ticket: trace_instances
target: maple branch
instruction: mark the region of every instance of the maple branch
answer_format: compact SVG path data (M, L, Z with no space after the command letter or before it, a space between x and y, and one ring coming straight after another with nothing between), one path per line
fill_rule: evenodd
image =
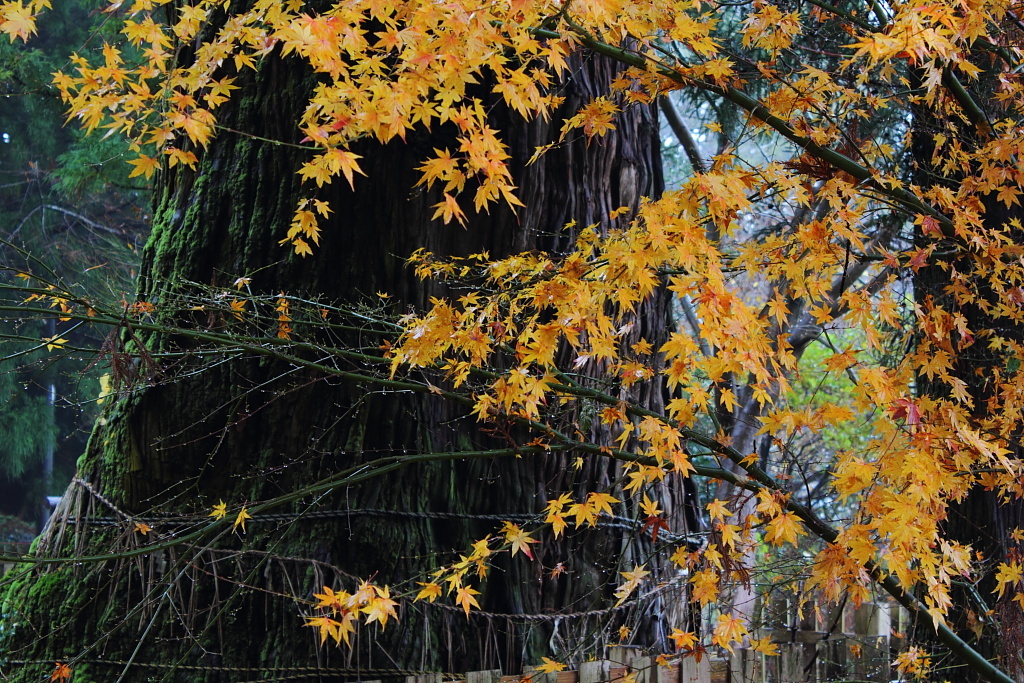
M991 135L993 128L985 113L962 84L955 74L951 65L947 65L943 70L942 77L942 82L963 110L968 119L978 132L985 137Z
M696 306L689 295L683 295L680 299L680 305L685 319L691 330L692 335L697 341L703 355L710 358L712 354L711 349L701 332L700 323L696 315L694 310Z
M82 214L60 206L52 204L45 204L40 208L63 214L81 223L87 227L114 235L119 237L123 235L123 232L111 227L88 218Z
M592 51L615 60L625 65L645 70L652 68L660 75L682 85L690 85L717 94L740 107L757 120L773 129L796 146L838 170L847 173L859 182L889 197L913 212L934 217L943 230L943 236L952 239L956 238L954 223L949 217L912 193L896 186L897 181L893 180L888 188L877 176L877 172L830 148L815 143L812 139L797 132L785 121L771 112L766 106L754 98L733 87L687 77L669 66L627 49L614 46L594 38L580 26L567 18L566 23L576 40ZM533 33L539 37L554 39L566 39L560 32L545 29L533 29Z
M658 99L658 104L674 134L682 145L694 171L702 174L707 173L707 167L701 155L694 139L669 98L666 94Z
M684 429L679 431L687 438L729 458L752 477L744 478L724 468L715 468L694 464L695 470L698 474L726 481L740 488L753 492L763 489L787 493L779 483L754 463L730 447L696 432ZM970 646L944 623L936 623L936 632L939 640L966 663L986 679L995 683L1013 683L1012 679ZM875 562L869 561L864 566L876 583L907 609L926 618L932 618L926 605L910 592L905 590L894 577L886 572ZM839 536L838 531L820 518L808 507L787 497L784 507L798 517L807 529L828 543L835 543ZM611 453L618 458L651 466L658 466L657 460L648 456L641 456L611 448ZM627 403L627 411L644 416L650 416L672 425L672 421L652 411ZM597 391L582 389L579 391L603 402L618 405L621 401ZM596 445L577 442L575 448L593 453L608 453L610 449L603 449Z
M843 19L852 24L866 31L873 33L879 31L884 30L885 22L880 20L881 27L876 27L865 21L833 5L822 0L807 0L810 4ZM871 4L877 17L880 13L874 9L877 3L872 0Z
M1014 683L1014 680L993 664L961 638L944 623L939 621L935 626L937 638L965 663L991 683ZM874 561L868 561L864 566L874 582L904 607L924 619L933 618L926 604L901 586L896 578ZM832 544L840 537L838 531L819 518L806 506L787 499L782 506L801 520L806 528L826 542ZM726 481L738 487L755 493L763 489L786 493L778 484L769 478L772 485L767 485L759 479L755 481L741 477L723 468L712 468L694 465L704 471L699 473ZM612 449L612 453L619 459L650 465L657 465L656 459ZM594 445L579 442L574 448L594 453L608 453Z
M549 425L518 416L507 416L511 421L530 426L555 439L557 443L499 449L420 454L396 456L354 466L335 475L279 497L250 506L249 511L257 515L293 501L378 477L416 463L466 459L482 459L574 450L649 466L665 466L652 457L572 439ZM186 337L267 356L342 378L398 390L435 394L464 405L474 405L471 397L436 387L426 382L399 381L372 374L348 371L303 358L288 351L307 350L377 364L387 364L387 359L347 350L272 338L248 341L215 332L177 328L139 321L131 323L136 329ZM697 475L723 481L751 492L766 490L786 494L786 490L775 479L742 453L716 439L691 429L683 429L667 416L627 402L624 407L629 415L654 418L679 431L684 438L728 459L739 467L746 477L722 467L691 463ZM21 564L59 564L71 562L100 562L144 555L166 548L199 542L233 523L228 515L192 532L164 541L116 553L73 557L43 557L0 554L0 561ZM963 661L992 683L1012 683L1012 679L989 662L944 624L936 625L937 637ZM876 562L870 561L863 565L874 581L902 605L925 618L931 616L926 605L903 587ZM827 543L836 543L840 533L808 508L787 496L783 507L797 517L810 532ZM51 315L116 326L125 325L124 317L93 311L93 315L57 311L36 307L0 306L0 309ZM551 384L551 389L613 406L622 405L622 399L573 383Z

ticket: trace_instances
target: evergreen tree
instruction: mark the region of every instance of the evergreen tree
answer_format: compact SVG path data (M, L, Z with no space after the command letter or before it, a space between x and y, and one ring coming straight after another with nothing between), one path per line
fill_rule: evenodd
M0 120L0 241L0 300L9 306L25 299L18 273L33 272L39 276L35 286L74 284L74 290L109 302L124 298L132 289L139 259L137 253L147 229L148 187L129 178L123 156L129 144L122 136L85 136L80 130L64 125L65 113L51 74L66 65L70 53L96 39L104 24L86 3L64 3L41 22L39 39L30 45L0 40L0 91L5 101ZM48 511L43 496L59 494L70 477L96 414L94 401L100 392L99 368L91 368L104 337L85 327L26 320L0 320L0 498L0 512L21 515L35 523ZM80 353L47 350L40 340L57 336L58 329Z

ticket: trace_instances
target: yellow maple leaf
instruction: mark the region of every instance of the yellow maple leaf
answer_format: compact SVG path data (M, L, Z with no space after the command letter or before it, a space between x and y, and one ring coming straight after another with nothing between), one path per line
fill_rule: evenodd
M633 570L620 573L627 580L615 591L614 595L617 599L616 606L622 605L629 596L651 572L645 570L645 564L643 565L635 565Z
M722 545L735 549L738 542L742 539L741 535L742 527L730 524L718 523L715 527L721 535Z
M843 501L871 485L876 477L877 471L876 465L866 462L859 458L854 457L839 465L836 469L833 485L839 494L839 500Z
M717 499L710 501L706 506L712 521L721 521L732 515L732 511L728 507L725 502Z
M520 551L533 561L534 558L533 554L530 548L530 544L538 543L539 541L530 537L529 534L516 525L509 522L504 522L502 531L505 535L505 542L511 544L511 553L513 557Z
M605 96L596 98L580 108L579 112L564 123L561 132L561 138L565 139L566 132L575 128L582 128L586 138L601 137L610 131L615 130L613 119L618 110L617 106Z
M417 185L425 184L431 188L436 181L447 182L459 175L458 170L458 160L452 157L450 152L446 147L443 151L435 148L434 152L436 156L428 160L421 166L416 169L422 173L421 178L417 181Z
M160 160L146 155L140 155L134 159L129 159L128 163L134 167L128 178L143 176L148 180L160 167Z
M713 569L707 569L695 573L691 578L691 582L693 586L691 599L700 602L703 608L714 602L717 598L719 590L718 586L719 576Z
M17 37L26 42L36 31L35 18L30 8L24 5L20 0L8 2L0 6L0 31L8 35L12 44Z
M911 646L897 656L894 663L897 670L900 674L909 675L913 676L916 680L922 680L926 679L931 670L931 658L923 649L916 646Z
M96 404L102 404L108 396L112 395L112 379L110 374L104 374L99 379L100 391L96 399Z
M648 517L659 517L663 512L658 506L657 501L650 500L646 494L645 494L641 503L642 514Z
M610 504L618 503L620 501L611 495L606 493L593 492L588 495L587 503L595 509L599 513L603 511L610 515L614 515Z
M229 302L229 306L234 316L238 321L243 319L242 313L244 312L244 308L246 301L234 299Z
M712 643L722 647L732 653L734 643L739 643L748 632L742 618L724 614L719 616L717 624L712 635Z
M334 592L332 588L324 585L322 593L314 593L314 597L319 600L317 608L327 608L337 612L346 609L348 601L352 596L345 591Z
M222 499L218 504L214 505L211 512L206 516L213 517L216 521L226 516L226 504Z
M243 533L245 533L246 529L245 525L247 520L253 518L249 514L246 507L243 506L241 510L238 513L233 523L232 530L235 531L240 527Z
M558 498L549 500L547 502L545 523L551 524L553 533L556 540L563 533L568 524L562 513L566 505L572 504L572 498L570 494L561 494Z
M324 644L328 636L332 637L335 640L336 644L340 644L342 638L341 623L329 617L323 616L307 618L305 625L318 628L320 637L320 645Z
M471 587L463 586L457 589L456 594L455 602L463 608L468 619L471 607L481 608L474 596L481 594Z
M466 217L463 211L456 201L455 197L448 193L444 193L444 201L438 203L432 206L435 210L432 219L441 217L446 225L454 218L459 222L459 224L465 226L466 222Z
M416 594L415 600L421 600L426 599L431 603L435 601L435 599L441 595L442 590L439 584L431 582L418 582L419 585L423 587L417 595Z
M543 673L553 673L565 670L567 665L550 659L546 657L542 657L543 663L535 668L536 670Z
M136 522L134 526L134 530L140 533L145 536L152 530L150 526L143 522Z
M767 541L775 545L780 545L784 543L796 544L798 536L806 534L795 514L783 512L768 522L765 535Z
M777 645L773 643L770 636L766 636L760 639L751 639L751 648L755 651L768 656L779 656L779 651Z
M693 632L685 631L675 628L669 636L677 650L689 650L693 648L693 646L699 642L697 637Z
M47 350L50 351L54 350L56 348L63 348L66 343L68 343L68 339L64 338L59 338L56 336L52 337L45 337L41 339L46 345Z
M367 604L360 610L367 615L365 623L369 624L375 621L380 623L381 627L384 628L389 618L398 618L395 609L398 603L390 597L389 587L384 587L374 586L374 595L370 597Z
M998 565L996 577L997 584L996 589L997 594L1002 597L1006 589L1014 586L1024 578L1024 570L1020 564L1015 560L1008 564L1003 562Z

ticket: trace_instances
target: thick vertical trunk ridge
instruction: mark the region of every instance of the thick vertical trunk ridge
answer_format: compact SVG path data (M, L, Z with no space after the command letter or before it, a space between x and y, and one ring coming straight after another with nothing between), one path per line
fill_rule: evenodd
M984 569L966 580L954 581L951 591L953 603L946 620L965 642L1017 680L1024 680L1024 666L1019 655L1024 636L1018 607L1011 605L1010 597L996 598L996 566L1020 554L1010 532L1024 524L1024 503L1003 498L995 491L976 482L963 499L950 501L943 529L950 540L972 547L978 559L984 560ZM915 271L913 282L915 299L923 307L931 305L961 317L971 334L983 340L991 330L1002 340L1024 341L1024 328L992 313L1000 296L992 290L987 272L978 272L977 262L966 255L935 263ZM935 140L939 133L969 148L985 144L984 135L964 121L940 121L923 107L915 111L912 151L915 167L914 183L921 187L954 186L963 180L963 175L945 172L934 164ZM977 342L957 355L950 374L963 381L975 409L972 418L982 423L991 410L990 403L1000 390L991 380L1005 367L1006 358L1000 348ZM930 622L917 624L915 637L934 646L938 654L935 674L966 682L983 680L978 674L953 660L950 669L948 653L935 643L935 630ZM977 206L986 230L1001 231L1023 217L1019 206L1008 207L989 194ZM990 94L997 89L990 74L985 74L972 86L974 101L985 103L993 117L1000 115ZM976 301L960 302L950 284L951 271L972 282ZM942 382L921 376L917 377L918 391L923 396L945 397L948 390ZM1009 446L1017 458L1021 456L1019 438ZM959 332L952 331L950 343L960 345ZM918 233L919 244L926 245L929 241ZM1016 240L1024 237L1017 229Z

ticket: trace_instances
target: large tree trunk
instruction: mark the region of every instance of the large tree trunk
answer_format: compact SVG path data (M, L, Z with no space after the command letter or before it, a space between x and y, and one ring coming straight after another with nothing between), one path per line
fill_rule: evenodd
M1020 651L1024 640L1024 623L1020 606L1012 602L1012 591L1000 600L995 593L997 564L1019 557L1020 549L1010 533L1024 525L1024 503L1018 499L1010 499L976 481L963 499L950 501L943 529L948 539L973 548L977 561L975 575L954 581L951 591L952 605L947 620L958 636L1016 680L1024 680ZM954 244L960 255L939 257L914 273L913 282L915 300L922 310L940 309L961 318L971 337L950 328L945 344L956 351L951 376L964 382L972 404L972 426L985 434L1002 436L1017 457L1021 456L1020 434L1004 434L994 426L1002 409L998 407L1000 388L992 378L1007 374L1007 355L992 339L1018 344L1024 341L1024 327L1005 316L994 315L1000 296L990 284L991 271L960 244ZM986 131L963 120L939 120L924 106L915 111L912 147L915 183L926 190L939 185L954 190L965 178L965 173L941 170L941 152L936 159L935 139L939 133L962 144L972 154L989 140ZM937 641L930 619L915 625L915 639L932 646L936 676L964 682L984 680L976 673L957 662ZM986 230L1001 231L1024 216L1019 205L1008 209L994 194L983 195L976 208ZM986 75L971 85L971 95L995 121L999 116L992 94L995 90L994 78ZM940 399L949 398L949 389L941 380L917 377L918 394ZM914 236L919 247L934 245L934 238L918 233ZM919 339L936 331L918 331ZM1016 241L1024 238L1017 229Z
M569 455L545 455L427 463L318 496L307 496L247 524L249 530L130 558L39 567L22 576L7 596L6 654L15 680L36 681L59 660L74 659L75 680L128 680L238 681L301 675L334 680L346 669L379 679L402 669L461 671L492 667L513 671L545 654L593 654L628 617L641 644L655 645L663 630L648 602L646 615L611 609L617 572L644 552L626 530L613 528L579 533L557 542L545 536L536 561L505 558L480 587L483 618L448 607L402 600L399 623L362 628L351 651L319 646L316 629L304 628L301 617L323 585L352 590L358 577L404 591L496 529L501 516L537 514L558 493L610 487L620 473L613 461L590 460L577 472ZM443 130L359 149L368 178L358 178L353 192L339 182L318 194L336 210L314 255L302 260L280 245L301 191L297 174L303 152L264 140L298 141L296 122L314 81L292 60L268 60L219 116L224 127L253 135L225 133L211 143L194 172L175 167L160 182L153 236L147 248L138 299L155 304L157 320L197 330L243 330L245 323L210 313L213 296L247 275L253 293L286 294L328 304L381 306L375 292L388 292L392 312L421 305L445 289L418 281L402 259L418 246L440 254L507 253L532 249L566 250L574 237L566 222L609 226L608 211L660 190L657 131L651 109L631 108L602 142L568 142L527 168L534 146L556 139L560 121L523 123L495 105L494 126L506 131L525 207L517 216L502 208L471 218L468 230L430 222L437 193L414 188L417 166L430 149L452 144ZM122 330L121 339L135 358L122 372L140 377L105 410L57 516L40 542L40 554L65 557L108 553L189 532L219 499L235 504L269 500L381 456L503 447L527 435L485 433L463 405L339 379L321 372L250 354L212 354L187 337ZM613 66L587 58L565 85L568 111L604 89ZM301 325L295 302L295 337L373 349L383 341L379 334ZM640 311L636 333L656 343L668 324L664 294ZM148 538L133 530L126 516L155 518ZM341 358L315 358L324 365L345 365ZM671 507L673 490L664 490L663 507ZM660 395L643 398L657 408ZM581 618L560 615L595 610ZM595 428L591 438L611 439Z

